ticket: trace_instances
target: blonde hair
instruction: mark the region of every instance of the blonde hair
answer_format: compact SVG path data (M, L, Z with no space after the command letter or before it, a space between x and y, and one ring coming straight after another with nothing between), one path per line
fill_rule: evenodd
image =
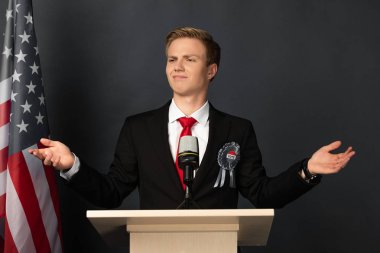
M200 40L204 45L206 49L207 59L207 66L215 63L218 67L220 61L221 49L217 42L214 41L212 36L206 31L201 29L190 27L182 27L172 30L174 31L169 32L166 38L166 52L171 43L175 40L179 38L192 38Z

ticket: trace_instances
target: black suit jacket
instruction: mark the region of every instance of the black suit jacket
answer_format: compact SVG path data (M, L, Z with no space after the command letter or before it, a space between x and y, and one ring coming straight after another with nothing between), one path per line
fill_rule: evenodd
M298 172L301 168L302 164L298 162L276 177L267 177L262 161L254 130L250 121L220 112L210 105L209 120L209 138L204 157L193 183L193 198L201 208L210 209L226 208L224 209L237 208L239 192L253 203L257 208L279 208L311 189L312 185L306 183L299 177ZM138 186L139 192L141 209L174 209L183 201L184 195L170 150L168 139L168 118L169 102L161 108L136 115L127 118L121 131L113 160L108 174L104 175L88 167L82 160L79 172L68 182L87 199L96 205L108 208L113 208L119 206L123 199ZM219 150L226 144L232 142L238 143L240 147L240 159L234 170L236 181L236 188L230 187L228 172L223 187L214 187L220 170L217 159Z

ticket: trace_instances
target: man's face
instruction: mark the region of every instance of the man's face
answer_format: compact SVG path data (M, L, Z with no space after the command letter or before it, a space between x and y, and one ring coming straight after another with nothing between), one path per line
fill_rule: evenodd
M208 86L211 78L215 76L217 69L216 64L207 65L207 57L206 48L200 40L191 38L180 38L173 41L167 49L167 57L166 74L171 87L175 96L180 96L207 95Z

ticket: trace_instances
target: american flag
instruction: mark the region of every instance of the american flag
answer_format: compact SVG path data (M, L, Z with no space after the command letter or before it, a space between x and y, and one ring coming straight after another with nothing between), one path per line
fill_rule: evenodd
M62 252L61 228L58 197L54 170L50 167L44 166L42 162L28 153L28 149L40 147L39 141L41 137L48 137L49 133L44 92L43 88L39 53L35 34L31 0L10 0L5 14L6 24L1 58L0 81L0 221L0 225L4 225L0 230L0 251L9 252Z

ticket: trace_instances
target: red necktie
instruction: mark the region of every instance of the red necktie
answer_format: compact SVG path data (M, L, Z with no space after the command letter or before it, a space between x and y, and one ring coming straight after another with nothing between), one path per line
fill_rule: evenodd
M192 135L191 130L192 126L197 122L194 118L190 117L182 117L178 119L179 122L183 128L180 135L180 139L183 136ZM180 181L182 184L183 189L185 190L186 186L183 181L183 170L179 168L178 163L178 149L177 147L176 166L177 170L180 180Z

